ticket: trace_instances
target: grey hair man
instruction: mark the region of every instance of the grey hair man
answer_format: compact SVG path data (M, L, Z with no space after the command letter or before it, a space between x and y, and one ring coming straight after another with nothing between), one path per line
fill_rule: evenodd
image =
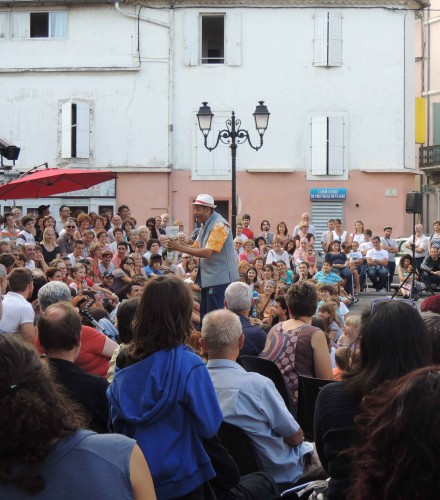
M261 460L265 472L271 474L276 483L295 482L299 481L303 473L303 456L313 450L313 445L303 441L304 437L302 430L288 410L282 398L271 380L257 373L247 372L235 361L244 342L244 337L241 331L241 324L237 315L227 310L217 310L206 315L201 330L201 343L204 350L208 352L209 361L207 365L223 414L225 422L242 428L252 441Z
M244 344L240 351L240 355L248 355L257 356L263 351L266 341L266 334L258 325L254 325L250 322L249 317L250 310L253 306L253 294L249 285L241 282L234 282L229 285L225 292L225 307L229 310L237 314L241 323L242 331L244 335Z
M72 298L71 293L69 287L65 283L58 281L53 281L44 285L38 292L38 298L41 312L45 311L49 306L58 302L70 302Z

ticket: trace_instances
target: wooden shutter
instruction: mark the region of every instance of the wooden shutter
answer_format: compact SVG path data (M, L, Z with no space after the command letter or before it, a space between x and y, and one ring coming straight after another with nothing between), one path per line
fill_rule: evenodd
M328 117L328 140L329 144L328 167L328 175L344 175L344 121L343 117Z
M71 158L72 150L72 103L73 102L69 101L62 104L61 109L61 158Z
M190 66L199 65L199 32L200 28L199 23L199 12L193 8L185 12L184 23L184 64Z
M338 12L330 11L328 14L328 66L342 66L342 13Z
M328 12L315 12L314 33L314 66L327 66L327 62L328 58L327 56L328 26Z
M312 117L311 122L311 175L327 175L327 117Z
M226 64L230 66L241 66L242 37L241 21L241 12L234 10L227 13L225 21L226 55Z
M76 158L90 158L90 108L88 103L82 102L76 102L77 112L76 137Z

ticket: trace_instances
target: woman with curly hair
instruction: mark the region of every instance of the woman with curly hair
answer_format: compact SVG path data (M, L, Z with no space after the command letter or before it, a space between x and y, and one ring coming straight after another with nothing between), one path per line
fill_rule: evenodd
M190 498L202 498L203 483L216 475L201 440L212 438L217 432L222 421L222 414L212 382L204 362L185 345L193 330L192 320L193 302L189 288L183 280L173 275L150 278L145 287L133 323L133 339L123 356L124 369L117 372L107 394L110 404L110 426L112 431L136 438L149 463L158 497L165 500L186 495ZM116 365L121 367L119 356Z
M351 500L389 500L404 499L421 500L438 497L440 487L440 366L431 366L413 371L398 380L383 385L380 389L364 398L360 407L360 413L355 420L358 432L365 438L364 444L352 451L353 461L352 483L348 495Z
M86 430L86 420L79 409L55 381L48 365L42 361L36 351L10 335L0 335L0 429L0 497L18 500L58 498L67 499L112 497L120 499L156 499L150 473L143 454L133 439L118 435L102 435Z

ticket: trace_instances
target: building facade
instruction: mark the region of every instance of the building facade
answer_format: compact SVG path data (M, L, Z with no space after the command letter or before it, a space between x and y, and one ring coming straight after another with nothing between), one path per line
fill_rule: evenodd
M252 115L258 101L264 100L271 114L262 149L256 152L244 143L237 148L237 180L238 212L251 212L254 228L265 217L274 225L283 219L291 229L306 210L322 225L327 217L340 215L349 230L359 218L376 233L386 224L394 226L396 236L409 233L410 221L405 215L405 194L419 185L415 159L415 16L423 1L332 1L316 2L303 0L191 1L109 3L104 1L17 1L13 3L0 0L0 137L23 148L14 170L23 171L46 161L50 166L112 169L118 173L113 204L127 203L139 222L164 211L184 221L186 229L192 227L190 203L199 192L212 193L224 214L231 213L231 159L228 145L222 143L213 153L206 150L195 116L202 101L207 101L215 114L207 145L211 146L233 110L255 143L259 142ZM82 207L89 203L87 194L76 203ZM103 197L101 206L108 206L111 200ZM99 195L93 206L99 210Z

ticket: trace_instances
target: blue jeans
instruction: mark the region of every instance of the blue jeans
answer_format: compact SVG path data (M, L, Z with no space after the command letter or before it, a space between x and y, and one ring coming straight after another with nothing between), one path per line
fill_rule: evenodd
M391 285L393 282L394 272L395 274L396 262L394 261L389 261L387 266L389 273L389 280L388 278L389 286L389 290L391 290Z
M200 314L201 322L203 321L203 317L208 313L215 310L224 308L224 301L225 291L229 284L229 283L221 285L218 285L201 289Z
M353 293L353 278L351 272L348 268L338 268L334 267L330 270L333 272L346 279L345 285L345 289L348 294L352 295Z
M369 266L367 273L374 287L377 291L386 288L386 285L388 273L388 269L384 266Z

